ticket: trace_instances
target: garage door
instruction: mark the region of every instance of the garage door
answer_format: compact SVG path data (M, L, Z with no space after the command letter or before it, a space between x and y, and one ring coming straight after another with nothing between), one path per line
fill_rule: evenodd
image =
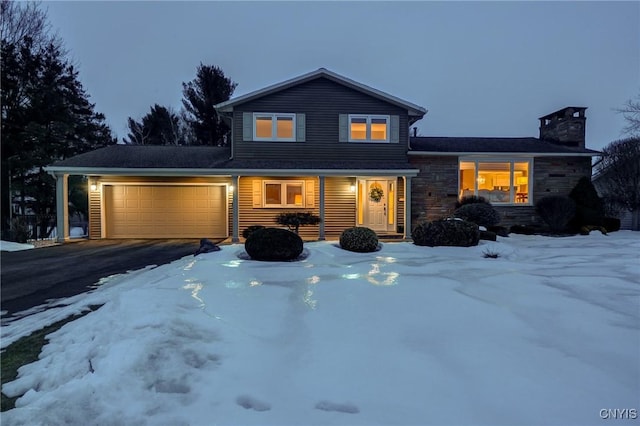
M155 185L104 185L106 238L227 238L227 212L225 198L225 186L177 186Z

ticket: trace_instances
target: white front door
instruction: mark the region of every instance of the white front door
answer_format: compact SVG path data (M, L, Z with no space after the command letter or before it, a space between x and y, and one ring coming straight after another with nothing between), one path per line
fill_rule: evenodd
M383 179L367 179L364 186L365 190L363 194L359 195L363 197L364 213L364 226L365 226L377 232L386 231L394 224L394 220L389 221L389 207L388 202L390 181Z

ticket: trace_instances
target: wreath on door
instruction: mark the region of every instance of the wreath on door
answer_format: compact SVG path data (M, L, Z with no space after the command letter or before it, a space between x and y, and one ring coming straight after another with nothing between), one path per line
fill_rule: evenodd
M383 196L384 196L384 192L381 185L378 183L373 183L370 187L369 196L371 200L372 201L376 202L380 202Z

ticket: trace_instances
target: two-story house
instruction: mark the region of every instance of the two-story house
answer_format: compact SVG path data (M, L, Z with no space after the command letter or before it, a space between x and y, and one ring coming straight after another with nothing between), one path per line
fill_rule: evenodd
M411 127L428 112L424 108L322 68L309 73L230 100L215 106L220 116L230 124L229 147L132 146L116 144L52 164L47 170L57 177L58 216L61 239L68 236L66 176L76 174L89 176L89 238L229 238L238 242L243 229L255 224L274 225L278 212L311 212L321 217L320 225L301 228L301 237L308 239L336 239L346 227L367 226L383 236L409 237L411 228L419 221L451 214L456 199L466 195L483 195L502 210L506 222L535 220L533 202L546 193L567 193L581 176L590 176L591 157L597 153L584 147L584 108L567 108L541 118L541 138L439 138L410 136Z

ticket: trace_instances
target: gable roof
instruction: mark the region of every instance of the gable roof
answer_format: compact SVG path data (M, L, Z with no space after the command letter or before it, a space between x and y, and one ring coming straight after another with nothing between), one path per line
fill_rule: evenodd
M228 112L232 111L234 106L292 87L319 78L325 78L347 87L398 106L408 111L409 116L421 118L427 113L426 109L410 102L401 99L379 90L355 81L324 68L319 69L288 80L283 81L229 100L218 104L213 107L222 112Z
M438 155L507 154L532 154L574 156L592 156L601 155L598 151L582 148L569 147L532 137L511 138L507 137L410 137L410 155Z

